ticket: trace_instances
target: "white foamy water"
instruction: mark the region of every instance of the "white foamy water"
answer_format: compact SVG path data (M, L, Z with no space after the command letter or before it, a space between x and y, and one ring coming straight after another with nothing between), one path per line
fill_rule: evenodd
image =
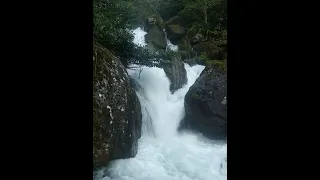
M147 45L145 42L145 38L144 36L148 33L144 31L139 27L139 28L129 31L134 35L134 39L133 42L137 45L143 47Z
M173 51L178 51L178 45L174 45L168 40L170 39L166 39L167 43L167 48Z
M143 31L140 27L130 31L134 36L134 38L133 42L137 45L141 47L143 47L147 45L145 42L145 38L144 36L148 33L144 31ZM173 45L167 37L166 36L167 47L167 49L174 51L177 51L178 50L178 46L177 45ZM166 32L163 30L165 32L165 36L166 34Z
M167 37L167 34L164 28L163 32L164 31L167 44L167 49L171 50L172 51L178 51L178 45L173 45Z
M126 159L121 159L110 162L107 168L100 171L107 175L103 180L200 180L227 180L227 145L213 142L195 134L189 133L180 134L177 132L178 124L184 116L184 98L190 87L200 75L205 66L198 65L191 67L185 63L188 81L186 85L172 94L169 89L170 82L162 68L153 67L144 67L140 74L140 68L132 69L127 69L128 73L139 85L137 92L141 105L142 115L142 136L138 142L138 150L137 154L134 158Z

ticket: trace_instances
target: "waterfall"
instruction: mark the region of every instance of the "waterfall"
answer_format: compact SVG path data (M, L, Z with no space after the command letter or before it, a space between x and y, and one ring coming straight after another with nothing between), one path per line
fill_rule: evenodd
M164 28L163 31L164 31L167 44L167 46L166 50L169 50L167 49L174 51L178 51L178 46L177 45L173 45L167 37L167 34Z
M107 167L103 170L106 177L101 178L104 180L193 180L227 180L227 145L215 142L193 133L178 133L177 130L179 123L184 117L184 98L189 89L199 76L205 66L196 65L191 67L185 63L188 82L180 89L173 94L169 91L170 82L162 68L154 67L143 67L143 72L138 68L131 68L127 70L130 77L134 79L138 84L137 94L141 104L142 118L142 136L138 142L138 150L137 154L134 158L126 159L120 159L110 162ZM145 43L142 37L144 32L140 29L136 30L134 43L142 45Z

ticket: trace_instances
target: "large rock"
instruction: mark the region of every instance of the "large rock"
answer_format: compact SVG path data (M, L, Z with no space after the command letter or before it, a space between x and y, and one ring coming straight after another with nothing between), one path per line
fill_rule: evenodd
M154 26L158 26L162 29L166 29L165 28L164 22L162 18L159 14L155 14L146 19L145 23L144 24L144 30L147 32L153 28Z
M145 36L145 40L147 44L149 49L152 50L158 50L160 49L165 50L167 45L164 31L162 30L160 26L156 25L152 26L151 25L151 29L149 29L147 34Z
M157 26L157 22L155 18L151 17L149 18L147 18L144 26L144 30L147 32L155 26Z
M177 45L181 39L185 36L185 28L180 25L176 24L171 24L166 27L167 38L169 39L172 44Z
M184 119L181 123L179 129L181 130L186 129L190 129L202 133L206 137L212 139L221 140L225 140L227 136L227 77L226 70L220 66L207 66L200 76L196 81L191 87L185 97L185 105L186 115Z
M173 56L171 61L162 61L161 66L164 70L166 74L170 81L170 91L173 93L187 83L186 68L185 70L184 64L179 56Z
M165 22L165 26L167 27L167 26L175 24L185 27L189 26L188 25L180 16L175 16L171 18Z
M130 85L130 81L124 66L121 64L120 60L115 57L106 49L94 41L93 52L93 168L96 169L105 165L110 161L115 159L135 157L137 150L137 141L141 134L141 120L142 120L140 103L135 92Z

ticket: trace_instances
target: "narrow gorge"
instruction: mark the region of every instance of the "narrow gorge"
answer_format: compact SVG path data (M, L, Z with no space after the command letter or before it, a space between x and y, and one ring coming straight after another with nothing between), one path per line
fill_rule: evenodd
M114 40L103 41L99 38L113 37L115 32L111 30L108 36L98 36L94 38L93 49L93 180L100 180L227 180L227 74L226 57L227 51L224 31L218 35L210 32L209 22L206 29L191 23L185 17L184 12L189 6L174 6L170 4L158 6L157 13L144 17L130 28L124 28L120 35ZM121 39L127 37L130 42L120 45ZM212 8L218 5L213 5L207 6Z

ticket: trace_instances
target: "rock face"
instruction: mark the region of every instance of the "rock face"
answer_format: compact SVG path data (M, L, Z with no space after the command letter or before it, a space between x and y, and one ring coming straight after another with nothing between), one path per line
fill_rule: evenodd
M144 27L144 30L147 32L153 28L153 26L159 26L161 30L162 29L164 29L165 28L163 19L162 18L159 14L155 14L146 19Z
M180 57L172 57L172 60L170 61L166 61L162 62L162 66L165 72L171 83L170 86L170 91L173 93L187 83L187 81L186 70L184 66L184 63L182 62Z
M165 22L165 26L167 26L175 24L185 27L187 26L186 22L179 16L175 16L171 18Z
M144 30L147 32L155 26L157 25L157 20L155 18L151 17L149 18L147 18L145 23Z
M226 71L221 70L219 67L211 66L205 68L205 69L200 76L189 90L185 97L185 105L186 115L184 119L181 123L179 129L181 130L185 129L189 129L194 130L201 133L205 136L212 139L221 140L225 140L227 136L227 78Z
M177 24L171 24L166 27L167 38L169 39L172 44L177 45L181 39L185 36L185 28Z
M137 140L141 135L141 123L142 118L141 111L141 107L139 101L135 92L130 85L130 81L126 71L120 60L113 56L107 49L103 48L100 44L93 42L93 166L94 170L105 165L112 160L122 158L129 158L135 156L137 151Z
M165 34L161 28L157 25L151 25L147 26L149 27L146 35L145 36L145 40L148 45L148 48L151 50L156 50L161 49L165 50L167 45L166 41Z

